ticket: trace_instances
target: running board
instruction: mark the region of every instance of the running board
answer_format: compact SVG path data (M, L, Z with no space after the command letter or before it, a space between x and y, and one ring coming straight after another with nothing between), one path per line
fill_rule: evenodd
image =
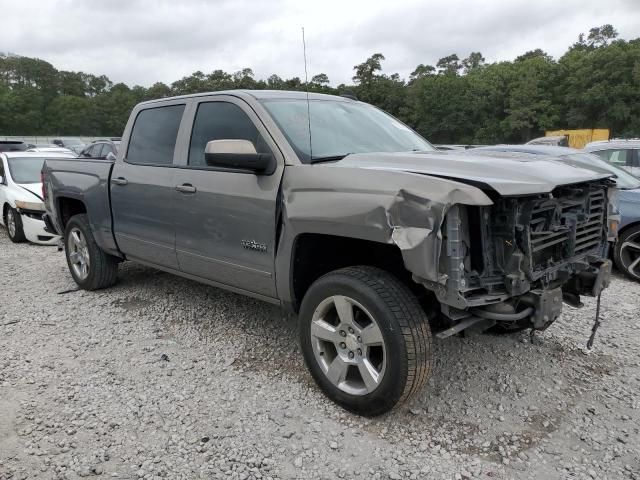
M447 338L461 332L462 331L475 326L483 322L486 326L479 330L483 331L489 328L495 324L495 321L473 316L471 316L462 320L453 326L438 333L435 336L440 339Z

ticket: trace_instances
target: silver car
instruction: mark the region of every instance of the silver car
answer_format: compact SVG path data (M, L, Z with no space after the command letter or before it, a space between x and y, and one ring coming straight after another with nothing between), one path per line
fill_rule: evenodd
M622 168L637 177L640 177L640 140L636 139L634 140L614 140L602 142L593 142L586 145L584 151L595 154L603 160L615 166Z

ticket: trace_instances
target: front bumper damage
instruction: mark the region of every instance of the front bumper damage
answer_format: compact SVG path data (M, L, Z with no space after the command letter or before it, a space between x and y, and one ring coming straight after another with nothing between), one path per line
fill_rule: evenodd
M581 295L597 297L610 285L612 266L611 260L605 260L592 265L586 270L578 273L562 286L552 289L536 289L523 296L523 302L530 304L533 308L533 312L531 316L531 327L537 330L544 330L558 318L562 312L563 302L577 308L583 306L579 299ZM574 298L578 302L573 302Z
M53 234L47 230L43 217L43 212L41 211L30 210L19 208L18 212L21 216L23 230L26 238L29 242L41 245L57 245L60 238L57 234Z
M435 281L414 275L414 279L433 292L440 303L447 328L440 336L448 336L467 328L482 330L498 324L510 328L544 330L560 316L564 302L575 307L581 306L580 295L597 296L609 285L612 264L607 258L607 181L598 181L570 187L559 187L549 196L498 199L492 207L476 207L454 206L450 208L442 228L443 243L439 260L439 270L444 281ZM463 321L466 328L459 328Z
M458 180L381 166L371 160L371 168L362 168L359 162L339 162L316 168L288 168L283 179L281 210L282 225L276 263L277 288L285 304L295 305L298 301L291 273L291 261L297 237L302 234L326 234L395 245L399 249L405 269L440 309L443 327L453 328L478 318L497 323L524 322L537 328L545 328L560 314L562 302L572 295L593 294L596 284L605 285L607 267L602 268L601 281L593 280L606 258L607 217L607 200L611 181L605 176L593 181L593 176L570 185L550 187L550 182L538 187L526 181L488 182Z

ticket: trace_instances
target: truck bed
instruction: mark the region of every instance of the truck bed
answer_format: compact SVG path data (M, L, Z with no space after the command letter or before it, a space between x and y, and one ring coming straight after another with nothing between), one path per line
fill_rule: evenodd
M70 159L46 159L42 169L44 190L46 195L45 200L52 224L60 235L64 234L63 219L77 212L73 207L80 202L86 206L86 212L93 230L96 242L103 250L114 255L120 255L113 234L113 226L110 203L110 178L114 163L110 160L68 158Z

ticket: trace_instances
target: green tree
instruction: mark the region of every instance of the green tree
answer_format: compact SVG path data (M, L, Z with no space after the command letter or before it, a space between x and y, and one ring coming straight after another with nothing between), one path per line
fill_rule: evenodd
M374 81L378 75L377 74L381 69L381 62L386 58L380 53L375 53L364 62L361 64L354 66L355 74L352 79L358 85L365 86Z
M557 83L560 94L559 102L568 128L609 128L614 135L637 135L640 131L640 79L638 73L640 69L640 41L636 39L629 42L617 40L608 45L592 48L571 48L559 61L559 79Z
M449 75L457 75L459 71L464 67L460 62L459 58L457 54L452 54L438 60L436 66L439 70L438 73Z
M172 95L171 89L169 86L161 82L156 82L144 92L144 99L148 100L168 97Z
M468 73L473 70L480 68L485 65L485 59L480 52L471 52L468 57L462 60L462 66L464 73Z
M436 70L432 65L419 64L410 75L409 83L411 83L418 79L423 78L427 76L435 74Z
M553 60L551 56L541 49L538 48L534 50L528 51L523 54L516 57L515 62L521 62L532 58L536 58L540 57L547 61L551 61Z
M606 24L579 35L578 39L557 62L541 48L530 50L510 61L487 63L480 52L472 52L461 61L456 53L442 58L435 65L419 64L414 68L407 82L396 73L383 73L384 54L376 53L354 67L353 84L332 87L326 73L318 73L307 83L296 77L285 79L275 74L266 79L257 79L250 67L231 73L218 69L209 72L197 71L168 85L158 82L149 87L113 84L107 76L81 72L58 71L49 63L40 59L0 53L0 135L66 134L71 135L119 135L122 131L132 108L137 102L174 95L241 88L248 89L282 89L328 93L350 93L399 117L430 139L439 143L492 143L524 141L551 128L609 128L614 136L640 136L640 39L620 40L614 26Z
M285 83L283 79L279 76L275 74L272 75L267 78L267 87L270 89L278 90L280 89L284 89L285 85Z
M618 37L618 33L615 29L611 24L606 24L599 27L595 27L590 29L587 39L587 45L594 48L601 47L609 45L612 41Z
M91 100L85 97L66 95L62 95L55 98L47 107L45 113L45 119L46 131L56 135L90 135L97 125L92 125L92 121Z
M503 122L510 139L519 142L523 142L535 137L542 135L544 131L556 125L559 119L559 112L553 96L553 89L555 73L555 64L542 57L538 56L514 64L515 74L510 87L508 105L506 111L507 115Z
M329 80L328 76L324 73L314 75L311 79L311 83L314 83L320 85L327 85L329 84Z

